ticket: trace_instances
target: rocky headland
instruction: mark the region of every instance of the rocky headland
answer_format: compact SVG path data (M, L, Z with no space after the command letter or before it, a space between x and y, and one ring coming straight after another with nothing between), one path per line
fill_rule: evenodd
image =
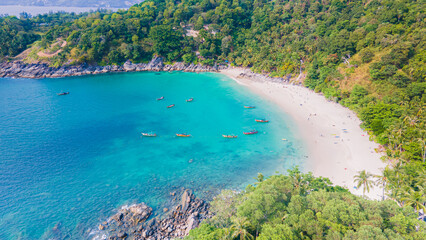
M97 227L99 230L92 239L102 239L115 240L126 239L131 240L135 239L148 240L165 240L181 238L187 235L191 229L196 228L202 220L211 217L208 203L198 198L189 190L184 190L179 198L175 198L176 206L172 209L162 209L166 213L164 217L153 217L153 209L144 203L127 206L122 207L118 212Z
M138 63L136 64L129 61L120 66L114 65L104 66L100 66L84 64L72 66L51 67L45 63L40 63L30 64L17 61L0 63L0 77L27 78L56 78L74 76L88 75L117 72L128 72L151 71L173 71L196 72L215 72L227 67L226 65L214 66L210 66L198 64L186 64L182 62L178 62L171 64L164 64L162 57L155 57L148 63Z

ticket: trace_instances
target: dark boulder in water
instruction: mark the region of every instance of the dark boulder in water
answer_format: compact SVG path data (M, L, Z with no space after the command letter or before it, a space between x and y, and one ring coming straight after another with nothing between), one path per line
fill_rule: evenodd
M184 190L179 199L175 203L174 211L169 211L163 218L157 217L150 218L153 213L152 208L143 203L122 207L119 211L98 227L103 239L117 240L120 239L138 239L155 240L180 238L187 235L191 229L195 228L205 219L211 217L209 210L209 204L202 200L197 198L190 190Z

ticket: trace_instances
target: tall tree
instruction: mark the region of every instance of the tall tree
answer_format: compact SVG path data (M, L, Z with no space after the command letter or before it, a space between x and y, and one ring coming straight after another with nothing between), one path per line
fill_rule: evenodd
M354 181L357 185L357 188L363 187L363 196L365 196L365 191L369 192L371 188L373 188L374 183L372 179L370 179L374 176L372 174L367 172L364 170L361 171L359 171L357 176L356 174L354 177Z
M376 180L375 182L376 186L380 186L382 189L382 201L384 201L385 197L385 193L386 185L388 182L388 177L390 173L390 171L387 166L383 171L383 175L375 175Z
M235 238L239 238L241 240L249 240L253 239L253 237L248 230L251 226L249 220L248 222L247 218L242 217L238 217L233 219L233 224L231 227L231 228L233 232L232 236Z
M411 206L418 212L423 209L423 213L426 213L426 208L424 204L425 204L426 200L426 193L423 187L419 187L418 186L419 190L409 189L409 191L404 194L405 196L401 198L405 205L407 205Z

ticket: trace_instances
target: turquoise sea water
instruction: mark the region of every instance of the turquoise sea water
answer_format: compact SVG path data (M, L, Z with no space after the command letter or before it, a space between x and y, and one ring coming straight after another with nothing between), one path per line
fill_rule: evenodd
M121 206L142 201L159 210L168 204L171 192L182 187L193 189L198 196L209 198L223 188L240 189L253 181L259 171L268 176L276 171L283 172L287 168L296 164L302 166L303 144L293 136L292 127L288 117L277 111L274 106L223 75L211 73L200 74L175 72L171 73L128 73L41 80L21 79L0 79L0 239L46 239L52 237L60 239L81 239L90 237L89 232ZM259 135L245 136L241 132L257 128ZM151 132L159 134L156 138L141 137L141 132ZM192 138L176 138L175 133L190 133ZM237 134L238 139L223 139L221 134ZM271 123L256 123L254 118L267 118ZM61 91L70 91L68 96L56 96ZM243 105L255 105L256 109L245 109ZM196 99L188 104L185 100L191 97ZM176 104L174 108L166 109L168 104ZM166 97L161 101L155 101L160 96Z

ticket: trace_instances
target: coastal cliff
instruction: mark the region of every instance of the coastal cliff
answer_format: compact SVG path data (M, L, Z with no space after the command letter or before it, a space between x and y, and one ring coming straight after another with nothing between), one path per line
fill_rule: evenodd
M174 71L197 72L216 72L221 69L228 67L226 66L212 66L197 64L186 64L182 62L177 62L173 64L164 64L162 57L155 57L148 63L140 63L136 64L129 61L120 66L116 65L100 66L96 66L85 64L74 66L63 66L56 68L44 63L29 64L18 61L0 63L0 77L27 78L56 78L72 76L90 75L115 72L129 72L152 71Z

